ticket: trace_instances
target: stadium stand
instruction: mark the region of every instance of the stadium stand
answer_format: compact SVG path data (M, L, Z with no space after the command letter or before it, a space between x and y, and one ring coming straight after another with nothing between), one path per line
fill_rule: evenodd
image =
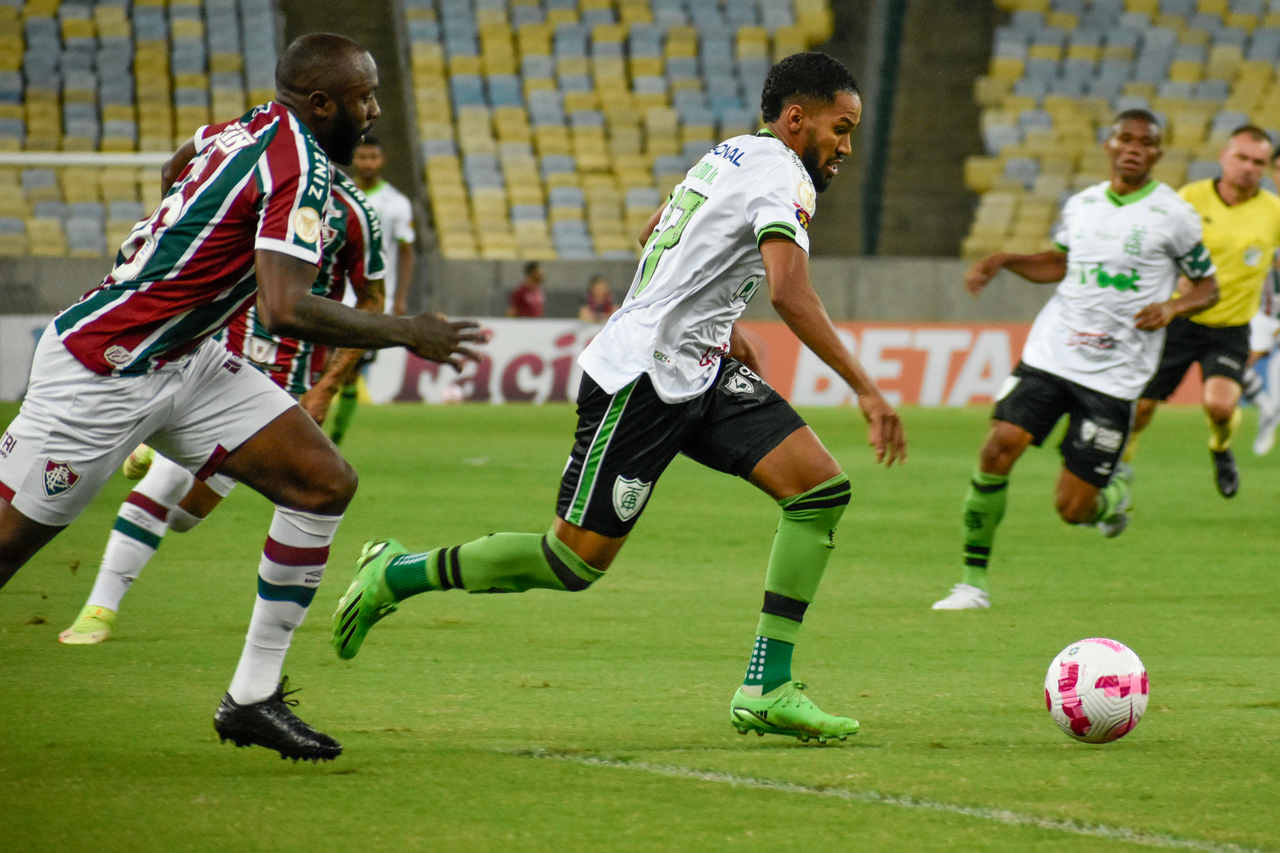
M276 49L274 5L267 0L0 0L0 152L170 152L199 125L238 114L251 105L272 98ZM0 185L15 189L0 200L0 255L95 257L112 253L145 209L159 201L155 169L100 169L82 166L12 166L0 168Z
M1100 145L1116 112L1131 107L1149 108L1166 123L1165 153L1155 176L1173 185L1217 174L1217 154L1231 129L1249 120L1275 134L1280 127L1280 100L1275 71L1280 54L1280 0L997 0L1009 19L995 33L988 73L975 82L975 97L982 108L981 129L985 154L966 159L965 184L980 196L972 225L962 249L967 258L999 250L1031 252L1047 249L1051 225L1066 194L1106 178L1109 169Z
M535 259L635 256L634 236L686 168L721 137L753 130L758 120L758 96L766 72L774 59L826 40L832 31L832 13L826 0L544 0L406 0L419 135L430 210L446 258Z

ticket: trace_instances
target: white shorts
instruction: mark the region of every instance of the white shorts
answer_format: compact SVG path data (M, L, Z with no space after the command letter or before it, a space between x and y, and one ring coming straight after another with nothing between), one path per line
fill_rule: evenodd
M68 525L89 503L137 444L144 442L205 481L230 453L296 403L292 397L219 343L209 338L187 357L140 376L101 376L87 369L68 352L50 326L37 345L28 390L19 414L0 438L0 495L30 520L50 526Z
M1263 313L1257 313L1250 321L1250 341L1249 346L1251 352L1269 352L1277 343L1277 336L1280 332L1280 320Z

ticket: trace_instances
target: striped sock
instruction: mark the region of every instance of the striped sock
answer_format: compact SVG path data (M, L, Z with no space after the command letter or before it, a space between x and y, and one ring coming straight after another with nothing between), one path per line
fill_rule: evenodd
M295 630L302 622L323 575L330 544L343 516L319 515L277 506L261 558L258 575L258 592L244 647L229 689L230 697L240 704L251 704L264 700L274 693L281 676L284 658Z
M833 549L835 529L852 497L848 476L842 473L804 493L779 501L782 513L774 539L766 574L763 606L758 619L755 642L742 689L748 695L761 695L791 680L792 653L806 610L814 598Z
M978 472L974 473L963 504L964 546L964 565L962 579L964 583L986 590L988 565L996 530L1006 511L1008 476Z
M119 510L117 518L110 533L97 576L86 604L118 611L122 600L132 584L155 553L167 529L168 508L135 489L126 498Z

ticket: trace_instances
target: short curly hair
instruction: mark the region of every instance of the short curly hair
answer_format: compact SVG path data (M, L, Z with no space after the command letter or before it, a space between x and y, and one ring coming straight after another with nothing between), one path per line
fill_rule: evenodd
M819 52L804 52L790 55L782 59L769 70L763 88L761 99L762 117L766 123L773 122L779 117L786 102L794 97L809 97L828 103L833 102L838 92L847 91L858 94L859 90L854 78L844 64L829 55Z

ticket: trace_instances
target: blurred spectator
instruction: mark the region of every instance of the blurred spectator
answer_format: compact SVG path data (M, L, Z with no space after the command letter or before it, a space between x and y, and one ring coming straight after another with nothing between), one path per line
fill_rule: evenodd
M539 262L531 261L524 266L525 277L511 294L506 314L510 317L542 317L545 306L545 292L543 288L543 275Z
M580 321L590 323L604 323L616 309L614 301L606 278L601 274L594 274L588 284L584 303L580 307L578 315Z
M382 226L382 249L385 273L385 313L399 315L407 314L407 298L413 284L415 233L411 201L382 177L385 160L384 151L379 141L372 134L366 134L355 150L350 174L378 215Z

